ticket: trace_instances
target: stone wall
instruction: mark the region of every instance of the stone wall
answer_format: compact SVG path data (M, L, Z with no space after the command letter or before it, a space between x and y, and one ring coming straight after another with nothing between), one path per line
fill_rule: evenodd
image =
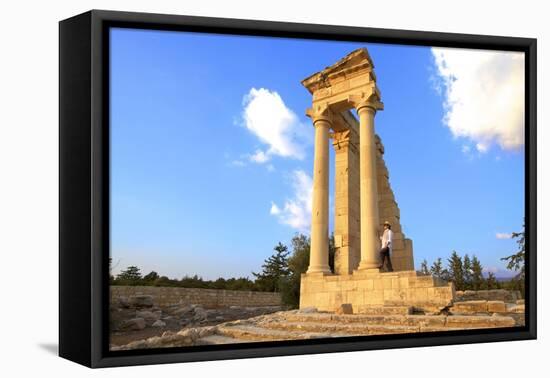
M516 290L492 289L494 290L481 290L475 291L471 290L461 291L456 291L456 300L459 301L485 300L494 301L502 301L510 303L514 303L518 300L522 299L521 293Z
M335 216L334 224L335 258L335 274L350 274L359 265L360 259L360 209L359 156L359 136L357 130L357 125L349 122L349 130L334 134L333 145L335 152L335 190L334 194Z
M414 270L414 262L412 240L405 237L401 226L400 217L400 211L390 184L389 177L389 171L385 163L383 156L385 151L384 146L379 136L376 134L377 158L377 175L379 215L380 222L379 229L383 231L383 221L389 221L392 226L393 235L391 259L394 271L405 271Z
M455 298L454 286L435 277L418 275L415 271L405 271L381 273L376 270L368 270L364 272L344 275L302 274L301 279L300 308L314 307L321 311L335 311L343 304L351 304L354 313L360 313L365 306L413 306L417 311L436 312L452 304Z
M341 275L351 274L358 266L360 262L360 215L359 126L358 122L354 116L345 112L340 120L341 126L334 125L337 130L332 135L332 143L335 153L335 188L334 199L335 211L334 215L335 266L334 273ZM379 221L379 231L383 232L383 221L388 221L392 224L393 238L393 245L391 258L394 271L409 271L414 270L414 264L412 240L405 236L402 229L400 219L400 210L396 201L389 179L389 172L384 160L384 146L379 136L376 134L376 163Z
M277 306L281 306L281 298L280 293L243 291L191 288L169 287L141 286L111 286L111 301L117 300L118 297L129 297L135 295L152 295L155 306L167 306L177 304L195 304L210 308L234 306L250 307Z

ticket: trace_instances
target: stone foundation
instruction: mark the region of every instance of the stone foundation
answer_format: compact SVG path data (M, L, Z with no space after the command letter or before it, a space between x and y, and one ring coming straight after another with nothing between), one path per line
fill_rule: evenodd
M419 275L414 271L405 271L381 273L377 269L357 273L346 275L301 274L300 308L313 307L320 311L335 311L343 304L351 304L353 313L363 312L365 306L412 306L416 311L435 312L451 305L456 297L453 284L442 281L432 276Z

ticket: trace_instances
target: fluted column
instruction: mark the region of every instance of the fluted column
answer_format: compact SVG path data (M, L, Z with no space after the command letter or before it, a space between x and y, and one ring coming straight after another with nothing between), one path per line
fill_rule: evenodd
M308 113L313 120L315 131L313 187L311 230L311 237L310 260L309 267L306 273L330 273L328 261L328 246L329 242L328 235L329 205L329 199L328 195L329 189L329 131L331 127L331 121L329 116L320 114L315 114Z
M356 108L359 116L360 124L360 206L361 221L360 224L361 246L361 260L358 268L359 270L379 268L379 255L380 241L378 235L379 220L378 205L376 161L376 150L374 126L374 118L376 111L376 105L368 101L357 104Z

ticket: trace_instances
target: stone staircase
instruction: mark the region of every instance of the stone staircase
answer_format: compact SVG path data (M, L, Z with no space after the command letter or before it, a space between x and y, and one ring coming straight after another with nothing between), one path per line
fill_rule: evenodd
M179 346L224 344L305 339L393 334L427 332L440 332L469 329L512 327L520 325L516 318L502 314L448 315L421 315L413 314L413 308L405 306L385 306L380 307L364 307L361 314L339 314L324 312L317 312L311 309L301 310L283 311L242 320L238 320L207 327L187 328L177 333L167 332L162 336L133 342L124 346L111 348L115 350Z
M232 339L254 341L281 340L341 337L350 336L429 332L502 327L512 327L516 325L516 321L510 317L503 316L459 315L455 316L439 315L395 315L391 309L389 315L383 314L379 310L377 315L338 315L326 313L279 313L275 316L269 316L262 319L254 319L237 323L229 323L218 327L217 333Z

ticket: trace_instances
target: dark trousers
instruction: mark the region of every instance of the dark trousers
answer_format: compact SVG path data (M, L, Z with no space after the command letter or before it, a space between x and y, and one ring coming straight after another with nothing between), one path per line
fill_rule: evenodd
M389 249L388 247L385 247L380 250L380 255L381 265L380 269L384 271L384 266L387 265L387 270L385 270L392 273L393 269L391 261Z

